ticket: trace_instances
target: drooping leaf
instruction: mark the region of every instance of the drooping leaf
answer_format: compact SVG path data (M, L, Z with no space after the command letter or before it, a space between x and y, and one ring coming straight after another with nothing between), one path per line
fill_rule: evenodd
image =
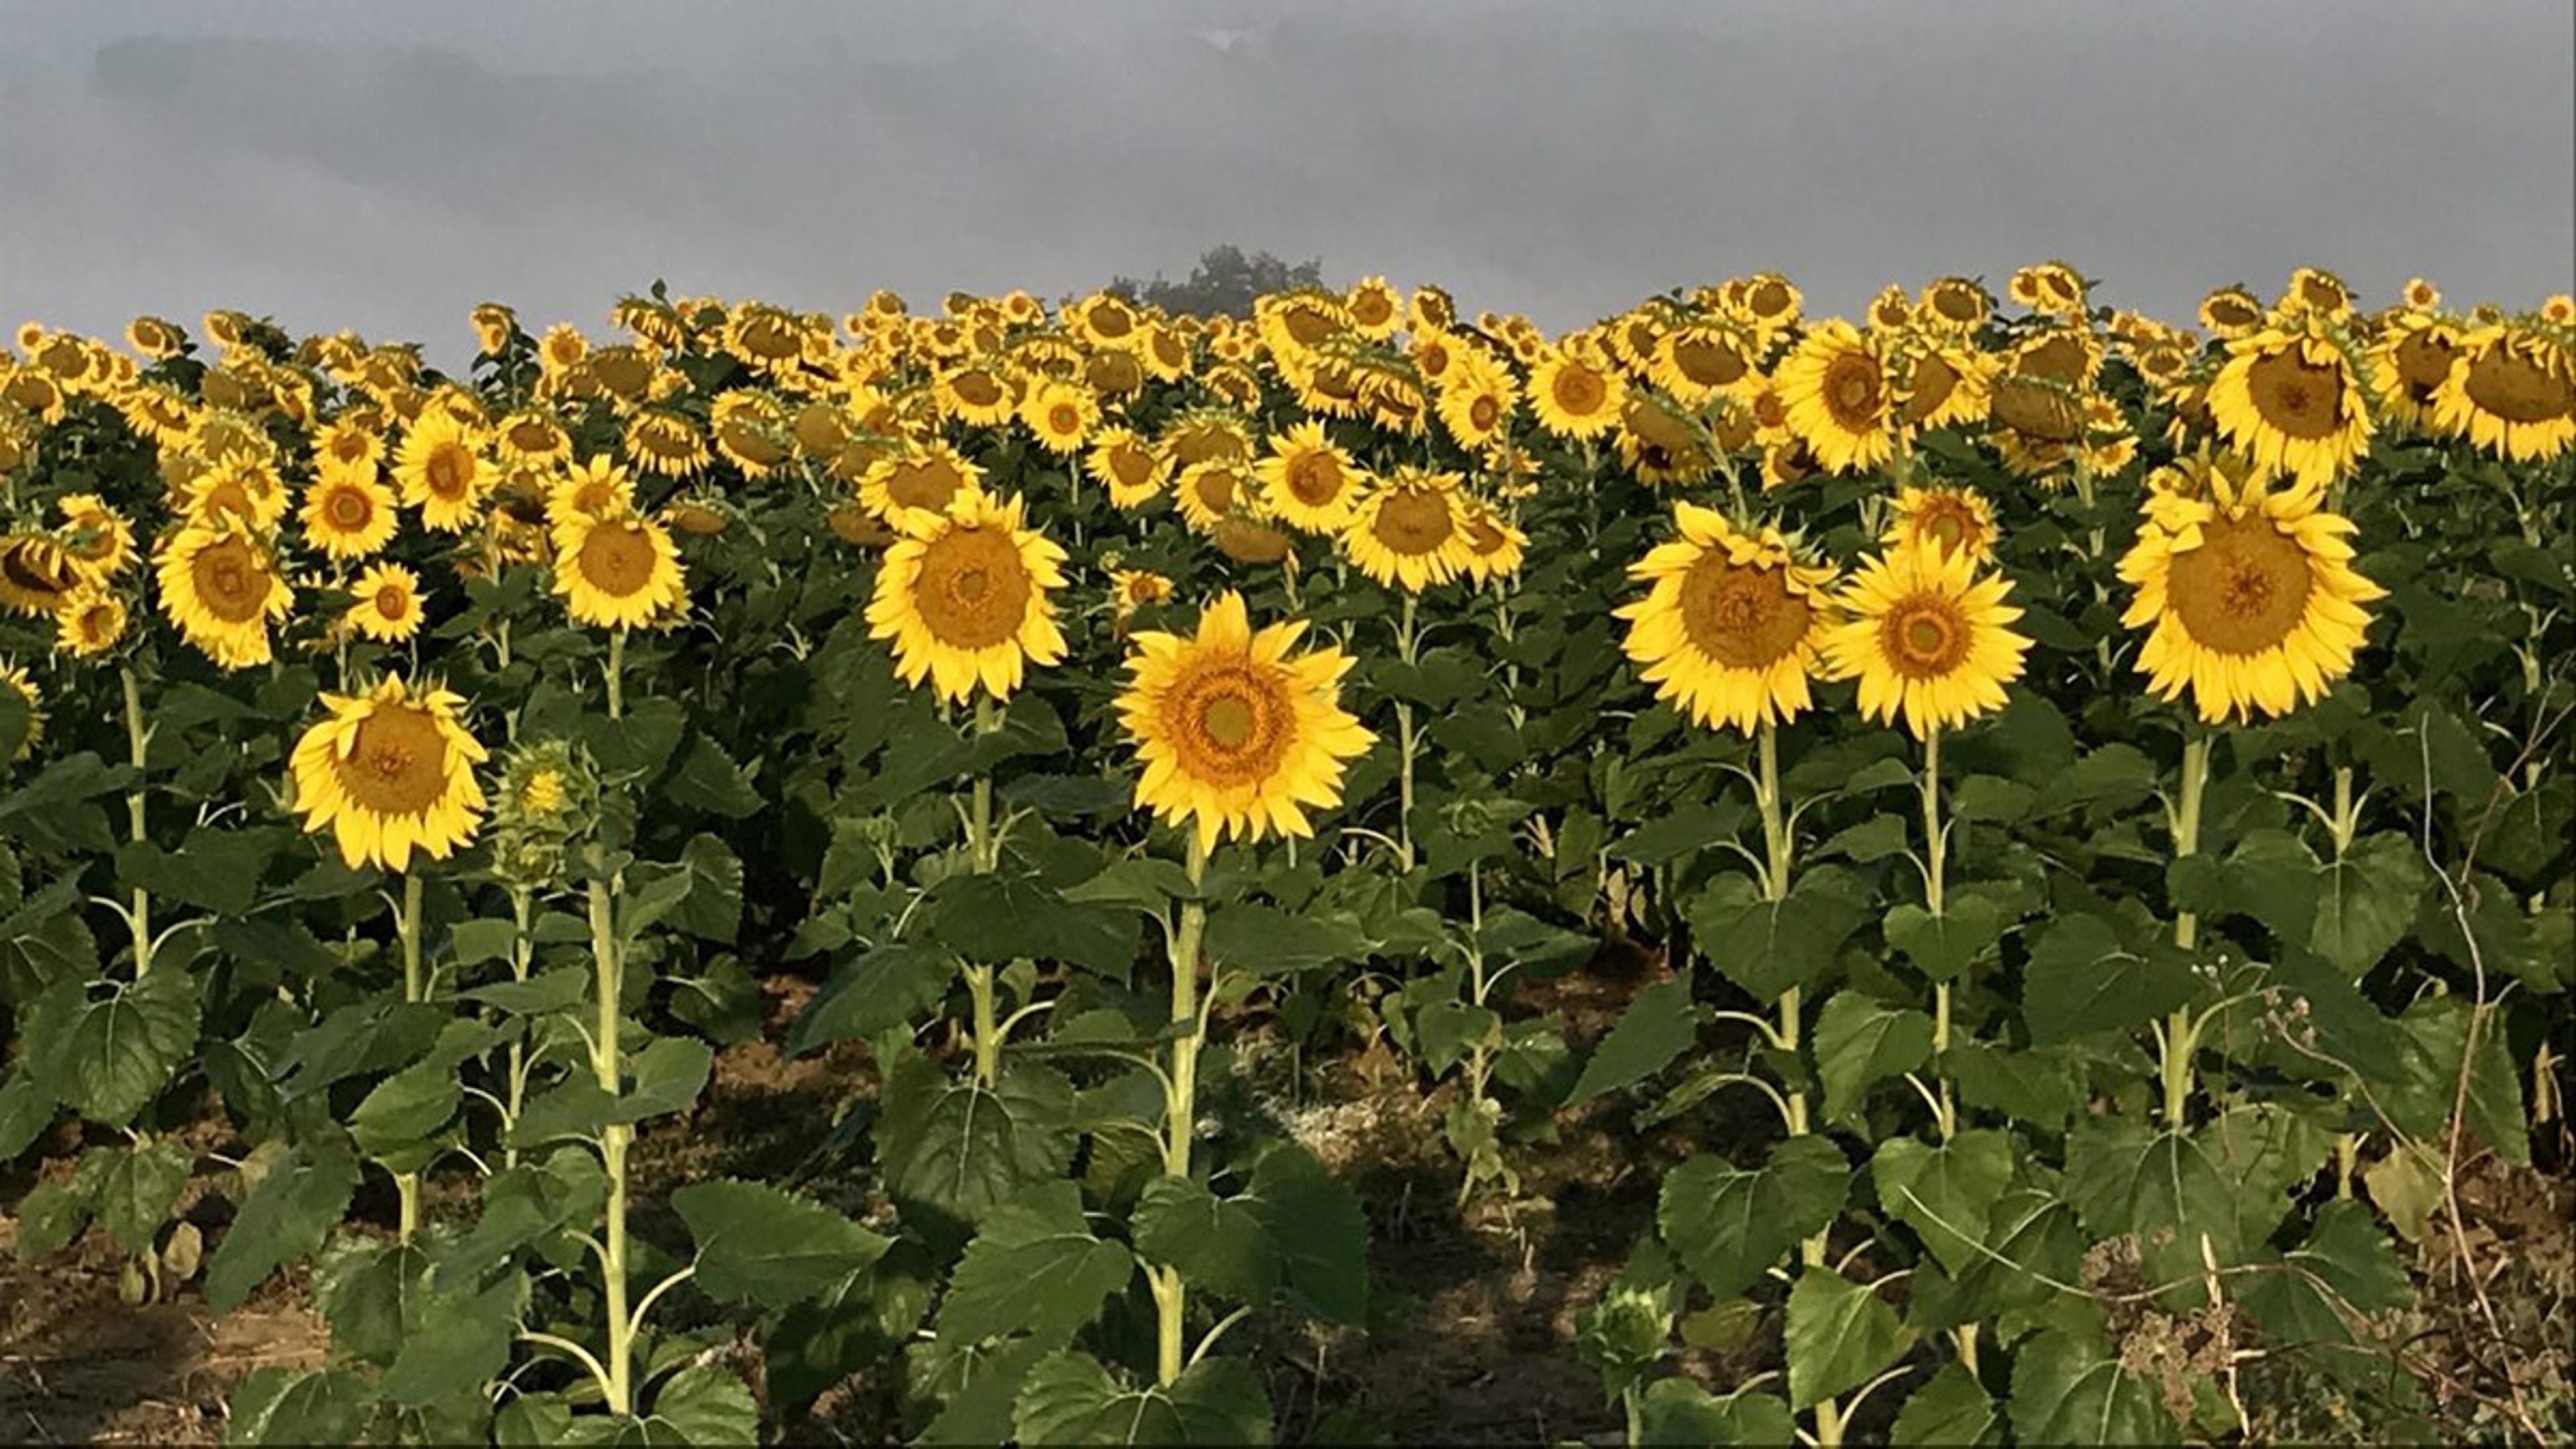
M1840 1212L1849 1191L1849 1164L1839 1148L1822 1136L1800 1136L1781 1143L1763 1167L1747 1171L1713 1155L1694 1156L1666 1175L1659 1198L1658 1221L1663 1239L1712 1295L1723 1298L1740 1292L1802 1240L1826 1228Z
M1164 1175L1148 1183L1132 1216L1131 1229L1137 1253L1148 1261L1178 1267L1186 1281L1241 1303L1263 1304L1280 1279L1279 1255L1255 1202L1240 1197L1221 1200L1200 1180Z
M697 1249L697 1285L719 1300L749 1298L770 1309L783 1308L829 1290L835 1283L875 1263L892 1243L827 1207L764 1184L729 1179L690 1184L671 1194L672 1207L688 1226Z
M1839 867L1819 865L1799 875L1787 899L1776 902L1763 899L1749 877L1732 874L1720 876L1689 904L1689 917L1696 945L1722 973L1759 999L1772 1000L1791 987L1810 985L1831 964L1841 944L1867 917L1866 895L1849 873Z
M1934 1022L1921 1011L1886 1006L1856 990L1843 990L1828 1000L1817 1020L1814 1037L1817 1072L1825 1088L1825 1113L1828 1120L1843 1121L1858 1109L1868 1086L1918 1068L1931 1056Z
M1714 1395L1684 1377L1660 1378L1648 1385L1642 1397L1639 1443L1653 1445L1725 1446L1730 1445L1783 1445L1795 1442L1797 1432L1794 1418L1785 1402L1775 1396L1745 1389L1726 1396Z
M195 1047L200 1005L197 985L185 971L165 969L133 982L90 982L68 977L48 989L28 1010L20 1028L28 1050L26 1069L47 1091L87 1119L109 1126L124 1126L158 1094Z
M1971 1128L1934 1147L1910 1138L1892 1138L1880 1144L1872 1165L1879 1202L1914 1231L1937 1260L1954 1275L1981 1260L1987 1214L2013 1176L2012 1142L2000 1131Z
M1791 1407L1802 1410L1868 1382L1908 1351L1916 1335L1874 1291L1821 1266L1802 1270L1787 1303L1785 1336Z
M1069 1167L1077 1139L1074 1088L1061 1074L1039 1062L1011 1060L995 1089L950 1079L937 1062L909 1055L896 1063L883 1094L876 1146L889 1189L899 1198L923 1202L971 1223L992 1206L1029 1185L1057 1178Z
M1999 1439L2003 1420L1991 1396L1966 1368L1955 1361L1946 1365L1907 1398L1891 1429L1890 1443L1899 1446L1955 1446L1993 1443Z
M2094 1032L2123 1029L2158 1018L2191 1000L2197 986L2187 962L2177 950L2132 951L2110 922L2091 914L2062 917L2034 940L2024 974L2023 1011L2035 1044L2046 1045Z
M1270 1403L1260 1380L1241 1359L1219 1356L1194 1362L1171 1385L1126 1386L1090 1355L1067 1350L1035 1366L1020 1391L1013 1423L1017 1439L1024 1444L1268 1445L1273 1442Z
M298 1143L261 1178L206 1264L205 1285L208 1304L218 1313L231 1313L274 1271L314 1250L328 1230L340 1221L359 1180L359 1164L337 1141Z
M1079 1186L1069 1181L1047 1183L994 1206L983 1218L978 1233L959 1263L937 1320L939 1332L976 1340L1022 1332L1060 1344L1097 1314L1103 1301L1128 1283L1136 1268L1126 1246L1097 1237L1084 1217Z
M1681 1054L1695 1038L1698 1018L1691 1005L1688 979L1675 977L1653 983L1640 992L1591 1055L1568 1100L1569 1106L1647 1078Z

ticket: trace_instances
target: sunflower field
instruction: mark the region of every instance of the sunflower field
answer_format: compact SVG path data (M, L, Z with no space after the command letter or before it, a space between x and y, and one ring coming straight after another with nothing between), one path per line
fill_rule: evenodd
M237 311L98 340L27 323L0 350L0 1200L20 1261L107 1263L128 1303L307 1301L330 1335L320 1364L260 1367L229 1389L224 1432L238 1443L1273 1442L2031 1443L2569 1434L2571 1265L2494 1210L2515 1185L2563 1183L2576 934L2576 300L2455 309L2422 281L2373 311L2326 271L2212 293L2188 328L2096 305L2072 267L1884 291L1857 321L1814 316L1778 273L1662 296L1568 336L1377 280L1266 296L1248 319L1163 316L1122 296L875 298L844 319L654 290L619 301L599 337L483 305L466 375L350 333L299 338ZM1486 1244L1557 1312L1507 1377L1580 1385L1534 1418L1476 1417L1465 1389L1357 1368L1411 1335L1474 1340L1413 1275L1428 1221ZM796 1097L743 1088L749 1064L801 1073Z

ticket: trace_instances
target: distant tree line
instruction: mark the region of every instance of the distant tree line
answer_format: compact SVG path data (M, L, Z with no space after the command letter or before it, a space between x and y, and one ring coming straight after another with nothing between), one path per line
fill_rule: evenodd
M1115 277L1104 290L1134 301L1152 304L1171 314L1249 316L1256 297L1293 287L1322 285L1320 258L1292 264L1265 250L1247 255L1241 248L1227 243L1206 250L1186 280L1170 280L1158 272L1149 282L1122 275Z

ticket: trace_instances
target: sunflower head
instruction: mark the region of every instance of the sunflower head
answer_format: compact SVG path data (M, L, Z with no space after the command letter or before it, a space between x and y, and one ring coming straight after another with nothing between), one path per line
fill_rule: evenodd
M1880 466L1892 459L1902 441L1894 389L1880 348L1845 321L1833 318L1811 329L1779 366L1775 375L1788 427L1826 470L1855 473Z
M1310 419L1269 440L1269 456L1257 466L1264 513L1306 533L1327 535L1337 532L1348 522L1369 479L1348 453L1327 438L1321 421Z
M311 833L330 828L345 862L353 869L372 864L397 872L407 870L415 851L443 860L472 838L486 802L473 770L487 755L462 724L463 699L434 685L417 689L396 676L389 676L363 695L321 695L325 716L306 730L289 760L294 806Z
M873 637L892 641L898 675L908 684L929 683L943 698L961 702L979 689L998 701L1019 688L1028 664L1051 665L1063 659L1067 645L1057 624L1051 593L1064 584L1064 550L1024 524L1020 498L997 499L970 488L941 511L909 510L896 522L901 535L881 564L867 614Z
M410 640L420 631L424 615L419 580L411 570L399 564L381 563L361 574L350 587L354 599L345 618L349 627L371 639L387 644Z
M1122 721L1142 766L1136 803L1176 827L1191 828L1203 850L1229 835L1253 841L1274 834L1311 836L1310 810L1338 805L1346 762L1365 751L1374 738L1339 704L1339 682L1352 661L1333 648L1295 653L1304 625L1288 621L1253 631L1241 595L1229 592L1207 607L1194 637L1151 631L1136 634L1128 664L1133 681L1117 702Z
M1753 731L1760 725L1785 722L1810 707L1809 678L1817 666L1817 649L1832 618L1829 596L1834 570L1800 563L1777 529L1741 530L1715 511L1679 501L1673 508L1677 539L1658 546L1629 570L1649 587L1645 596L1614 611L1629 623L1624 650L1658 694L1704 726Z
M211 524L189 523L168 536L155 555L161 607L188 640L227 670L268 664L272 658L269 623L286 617L293 597L267 539L234 519Z
M88 587L71 593L56 610L56 651L78 658L96 658L111 652L124 638L128 624L128 611L122 599L101 587Z
M688 608L685 572L670 532L659 522L628 509L597 518L574 513L556 530L553 591L563 597L574 621L594 627L628 629L651 626Z
M0 701L9 705L9 713L21 715L24 722L7 732L15 735L15 743L7 757L12 764L28 759L42 739L45 721L40 692L25 668L11 661L0 659Z
M2319 486L2350 474L2366 450L2374 427L2358 368L2337 343L2315 333L2265 329L2230 343L2230 356L2212 381L2207 401L2219 433L2265 468Z
M2151 630L2136 663L2158 696L2172 700L2188 689L2202 718L2213 723L2259 711L2276 717L2314 699L2350 670L2368 619L2362 605L2385 593L2351 568L2350 521L2322 509L2320 488L2276 485L2228 466L2223 457L2202 453L2149 493L2137 542L2119 564L2120 574L2138 590L2122 622Z
M1891 548L1929 548L1945 556L1962 553L1980 565L1993 557L1997 538L1996 514L1991 503L1977 490L1961 486L1907 487L1900 488L1882 541Z
M1599 360L1587 360L1572 349L1551 349L1541 356L1531 372L1529 391L1533 413L1542 428L1559 437L1576 440L1598 437L1617 425L1625 400L1626 386L1622 377Z
M1465 515L1458 495L1459 475L1402 465L1363 495L1340 538L1351 559L1381 585L1414 593L1451 579L1465 568L1470 551Z
M2546 462L2576 447L2576 353L2560 333L2529 325L2494 323L2473 330L2458 341L2459 357L2432 394L2431 413L2434 426L2515 462Z
M1834 677L1858 679L1859 706L1871 720L1902 720L1918 740L2003 708L2006 684L2020 676L2030 641L2010 627L2023 611L2004 602L2011 585L1998 575L1980 575L1968 554L1902 546L1867 561L1838 596L1844 620L1829 629L1821 645Z

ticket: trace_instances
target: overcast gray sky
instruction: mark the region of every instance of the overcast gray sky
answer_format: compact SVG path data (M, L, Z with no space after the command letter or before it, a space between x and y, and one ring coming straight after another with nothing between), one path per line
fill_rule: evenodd
M2064 255L2098 278L2108 300L2179 316L2212 284L2244 279L2269 292L2298 263L2333 266L2374 299L2421 271L2456 298L2527 306L2576 282L2576 8L2566 0L2162 0L1797 0L1544 3L1540 0L1090 0L1086 3L519 0L0 3L0 317L110 332L139 310L192 320L211 304L271 312L289 327L421 340L450 362L467 347L466 308L487 296L595 327L616 295L665 275L675 287L840 312L887 284L923 306L951 287L1065 294L1120 274L1181 273L1215 242L1320 258L1336 282L1374 271L1570 327L1661 289L1769 266L1789 270L1821 309L1855 312L1877 285Z

